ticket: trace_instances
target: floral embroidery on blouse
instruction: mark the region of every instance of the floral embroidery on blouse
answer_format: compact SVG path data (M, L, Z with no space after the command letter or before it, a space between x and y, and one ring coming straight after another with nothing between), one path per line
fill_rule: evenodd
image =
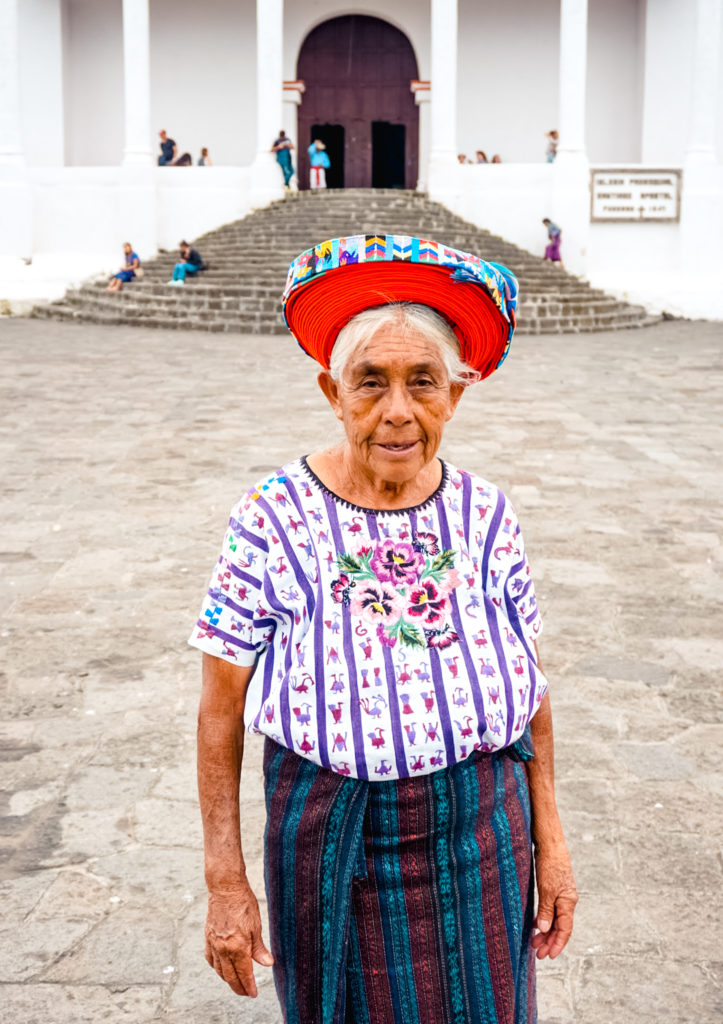
M446 648L459 639L447 620L449 613L449 596L462 582L454 566L455 551L442 548L434 533L417 533L411 543L390 539L358 549L355 554L344 552L337 557L340 576L330 584L333 600L374 627L378 638L384 646L392 648L397 644L409 648Z

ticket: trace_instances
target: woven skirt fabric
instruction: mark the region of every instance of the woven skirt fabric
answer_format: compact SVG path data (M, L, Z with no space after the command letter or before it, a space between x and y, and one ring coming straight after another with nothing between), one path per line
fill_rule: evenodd
M423 777L372 783L333 774L267 739L264 760L267 814L265 866L275 981L286 1024L535 1024L535 960L531 945L534 893L527 766L514 750L491 754L476 753L463 762Z

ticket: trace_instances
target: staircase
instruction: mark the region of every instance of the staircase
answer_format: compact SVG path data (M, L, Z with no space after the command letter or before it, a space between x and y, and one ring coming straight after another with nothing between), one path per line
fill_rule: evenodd
M653 322L642 307L628 305L604 294L566 272L484 230L471 225L422 194L410 191L352 189L298 193L200 237L193 243L210 267L180 288L167 287L178 254L162 251L156 259L144 263L144 277L125 286L119 295L106 292L107 278L90 282L68 292L62 300L33 309L32 316L95 323L267 334L286 333L279 308L289 262L300 252L325 239L356 234L396 233L432 239L508 266L519 279L518 333L530 334L578 332L643 326Z

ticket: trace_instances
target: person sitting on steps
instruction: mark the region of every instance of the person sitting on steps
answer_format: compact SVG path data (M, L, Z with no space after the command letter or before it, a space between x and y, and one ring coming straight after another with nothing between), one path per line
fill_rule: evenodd
M174 139L168 137L165 130L159 130L161 154L158 158L158 166L190 166L192 163L191 155L186 152L179 156L177 145Z
M113 275L107 287L107 291L116 293L121 291L123 284L131 281L137 276L141 276L140 267L140 260L137 254L133 250L132 246L129 242L125 242L123 248L125 256L124 260L124 264L117 273Z
M172 279L166 283L172 286L184 286L187 275L195 276L201 270L207 269L207 265L204 264L200 254L196 249L192 248L188 242L184 240L180 244L180 261L175 264Z

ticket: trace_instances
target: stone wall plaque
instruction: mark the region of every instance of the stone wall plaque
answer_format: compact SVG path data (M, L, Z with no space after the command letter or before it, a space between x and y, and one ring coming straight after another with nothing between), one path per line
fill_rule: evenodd
M608 221L614 222L643 221L652 222L679 221L681 170L638 169L599 169L591 171L591 220L595 222Z

